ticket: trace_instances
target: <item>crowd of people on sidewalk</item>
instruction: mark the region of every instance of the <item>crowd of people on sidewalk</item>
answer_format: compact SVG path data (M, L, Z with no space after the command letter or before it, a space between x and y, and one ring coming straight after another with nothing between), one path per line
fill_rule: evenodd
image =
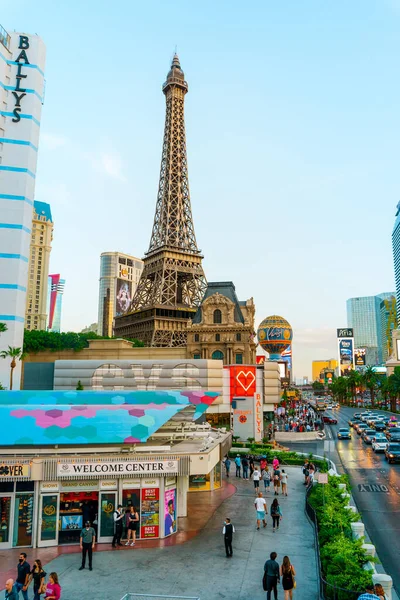
M306 432L319 431L324 429L324 424L322 420L312 407L309 407L305 405L298 406L300 407L295 408L292 414L286 412L282 412L276 415L276 430L284 432Z

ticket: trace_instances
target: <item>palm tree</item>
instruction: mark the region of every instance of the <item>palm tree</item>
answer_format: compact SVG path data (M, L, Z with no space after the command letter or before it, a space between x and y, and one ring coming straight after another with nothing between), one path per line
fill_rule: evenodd
M359 387L361 383L361 379L360 375L357 371L353 370L352 369L347 377L347 383L349 391L350 392L352 401L355 402L356 400L356 395L357 387Z
M372 366L368 366L362 376L364 382L366 387L369 391L371 396L371 404L374 408L375 393L377 386L378 381L378 377L373 367Z
M5 323L1 322L0 323L0 334L3 333L5 333L8 329L7 325Z
M17 348L8 346L8 350L0 351L0 357L4 359L11 358L10 369L10 390L14 389L13 388L13 371L16 366L16 360L19 359L20 361L24 359L26 355L21 348Z
M393 374L388 377L389 396L390 402L390 409L392 412L396 412L397 406L397 399L400 393L400 367L395 367Z

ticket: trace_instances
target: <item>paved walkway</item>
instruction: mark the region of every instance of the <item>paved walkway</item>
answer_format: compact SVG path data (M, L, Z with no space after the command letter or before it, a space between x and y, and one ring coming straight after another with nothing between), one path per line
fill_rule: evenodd
M63 591L62 600L119 600L126 592L189 596L199 596L201 600L266 600L261 584L264 562L271 551L277 551L279 563L285 554L289 555L297 571L297 588L294 593L295 600L317 600L317 579L313 532L304 514L304 489L301 469L288 466L289 484L289 497L279 497L283 515L280 531L273 534L270 516L267 528L256 532L253 484L232 477L230 482L237 485L237 491L223 502L214 512L201 532L184 544L160 548L139 548L97 552L94 557L94 570L79 572L80 561L78 554L63 554L45 565L46 572L54 571L58 573ZM223 521L226 516L230 516L236 529L232 559L226 559L222 534ZM273 490L265 495L269 507L273 496ZM281 588L277 596L283 600L283 593ZM35 551L30 549L29 554L35 556Z

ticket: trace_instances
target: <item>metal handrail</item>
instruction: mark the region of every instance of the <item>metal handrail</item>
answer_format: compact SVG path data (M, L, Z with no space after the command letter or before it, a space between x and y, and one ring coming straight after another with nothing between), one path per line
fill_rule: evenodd
M200 598L198 597L179 596L163 595L135 594L137 593L126 593L121 600L134 600L137 598L155 599L190 600L200 600Z

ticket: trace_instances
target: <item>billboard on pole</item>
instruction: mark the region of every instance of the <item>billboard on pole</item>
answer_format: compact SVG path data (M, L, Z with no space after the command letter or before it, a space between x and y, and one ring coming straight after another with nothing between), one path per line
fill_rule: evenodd
M354 338L351 337L347 338L338 338L338 345L339 367L339 376L347 376L351 370L353 370L355 366L354 363Z

